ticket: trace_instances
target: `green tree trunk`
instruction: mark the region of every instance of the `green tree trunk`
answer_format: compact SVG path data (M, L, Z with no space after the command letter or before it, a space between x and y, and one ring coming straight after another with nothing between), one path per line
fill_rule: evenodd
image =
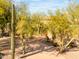
M48 37L47 33L45 33L46 41L49 42L50 42L50 38Z
M4 32L4 28L2 26L1 29L2 33L1 31L1 37L3 37Z
M21 35L21 39L22 49L24 55L26 53L25 48L25 40L23 35Z
M64 37L63 31L60 31L60 38L61 42L60 47L60 53L64 51L64 42L63 35Z
M22 38L22 44L23 54L25 54L26 53L25 48L24 38L23 40Z

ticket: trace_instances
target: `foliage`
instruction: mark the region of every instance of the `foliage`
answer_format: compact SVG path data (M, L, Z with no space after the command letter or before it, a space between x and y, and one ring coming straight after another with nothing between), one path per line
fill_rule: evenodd
M15 11L16 11L15 15L12 15L16 17L15 22L15 24L14 24L16 28L15 32L17 33L15 34L19 34L22 42L23 50L25 47L24 38L27 37L32 37L34 35L40 35L44 34L48 40L49 41L53 43L53 45L56 43L58 47L59 47L62 52L63 50L63 49L67 48L71 44L72 40L77 39L79 38L78 35L79 37L79 4L75 4L71 3L71 5L69 5L67 9L64 11L58 9L55 13L52 13L50 10L47 16L47 13L46 15L43 13L35 13L31 15L29 12L28 8L26 4L21 4L17 6L15 6ZM6 30L5 29L7 28L11 30L10 28L11 22L11 3L7 0L0 0L0 29L2 32L3 34ZM48 35L48 34L52 34L49 36L52 36L51 39ZM6 25L9 24L9 26Z

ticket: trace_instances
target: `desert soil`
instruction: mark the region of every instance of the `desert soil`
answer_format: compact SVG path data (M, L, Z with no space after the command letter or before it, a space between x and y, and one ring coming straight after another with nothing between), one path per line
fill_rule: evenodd
M21 50L22 48L21 47L17 48L16 49L15 59L79 59L79 49L74 48L67 52L66 53L57 55L57 53L58 53L52 45L44 42L45 41L39 40L41 41L37 40L31 40L33 41L28 43L29 45L28 44L29 48L30 49L26 49L27 51L27 53L23 55L21 52L23 52ZM10 50L8 49L1 51L4 55L2 58L3 59L11 59Z

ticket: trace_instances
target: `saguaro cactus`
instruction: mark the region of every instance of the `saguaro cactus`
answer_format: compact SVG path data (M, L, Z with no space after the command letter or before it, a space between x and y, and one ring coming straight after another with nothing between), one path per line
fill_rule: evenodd
M15 8L13 4L12 5L12 9L11 13L12 11L11 23L11 59L15 59L15 45L14 32L14 22L15 18L14 20L15 16L14 18L15 14Z

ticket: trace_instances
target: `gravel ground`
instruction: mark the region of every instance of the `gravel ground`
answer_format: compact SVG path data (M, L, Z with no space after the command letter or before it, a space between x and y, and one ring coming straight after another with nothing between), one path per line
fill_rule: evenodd
M57 57L57 53L58 53L52 45L48 44L41 40L40 41L38 40L34 40L36 41L32 40L34 41L27 43L29 44L29 48L30 49L26 49L26 52L28 50L30 52L28 52L24 55L22 55L21 51L21 47L17 48L16 49L15 59L75 59L79 59L79 49L72 49L69 51L63 54L59 54ZM8 50L6 50L0 51L5 55L1 58L4 59L11 59L10 52L9 48ZM21 58L21 57L22 57L23 58Z

